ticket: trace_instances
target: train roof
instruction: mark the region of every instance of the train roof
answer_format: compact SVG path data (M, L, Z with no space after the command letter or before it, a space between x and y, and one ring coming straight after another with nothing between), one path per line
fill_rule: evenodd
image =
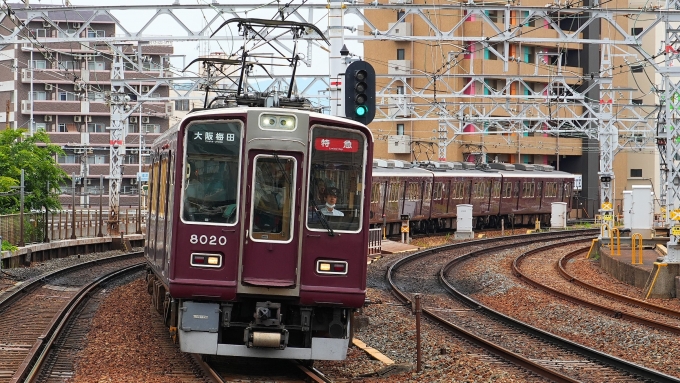
M555 171L550 165L508 164L501 164L505 166L494 165L481 168L472 167L470 163L461 163L451 162L437 163L433 162L419 163L414 164L407 161L374 159L373 166L373 176L408 176L413 177L431 175L438 177L456 176L489 177L494 177L523 178L527 177L536 178L575 178L573 174L561 171Z
M311 117L322 119L325 119L336 122L340 122L347 125L354 125L358 127L365 127L364 125L355 121L340 117L328 115L303 109L283 108L249 107L241 106L239 107L228 107L205 109L193 111L188 114L178 123L171 127L156 139L159 140L171 135L176 131L177 131L184 121L189 118L202 117L208 117L217 115L232 114L243 114L252 111L260 111L264 112L268 111L277 110L286 113L300 113L307 114ZM370 142L374 142L374 138L370 129L366 128Z

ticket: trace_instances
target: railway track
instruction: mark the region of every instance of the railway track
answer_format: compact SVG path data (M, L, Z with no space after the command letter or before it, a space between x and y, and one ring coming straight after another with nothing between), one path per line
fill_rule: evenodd
M415 293L429 291L423 298L425 314L463 338L477 345L490 353L547 379L560 382L589 381L678 381L678 379L633 364L565 340L496 312L465 296L446 280L447 272L461 261L493 251L498 251L516 246L525 246L538 240L548 241L569 240L581 234L568 233L564 234L538 234L511 238L503 238L452 245L420 252L399 261L388 270L388 279L394 291L403 301L412 301ZM419 269L421 274L432 276L427 280L414 282L409 286L409 270ZM436 296L443 292L439 284L455 298ZM585 233L593 237L593 230ZM439 275L439 282L434 276Z
M326 377L318 370L301 362L297 361L274 359L245 358L229 357L208 357L206 361L202 362L205 368L209 369L217 382L283 382L287 383L302 382L330 383L332 381Z
M106 295L105 291L139 278L145 266L142 251L76 265L43 275L14 286L0 295L0 320L4 324L0 330L0 382L39 382L43 383L62 382L75 377L75 366L80 351L84 348L93 318ZM247 379L252 382L273 380L268 378L257 378L262 371L276 371L270 359L249 375L229 374L229 366L244 366L243 361L224 365L204 363L200 356L177 353L177 345L172 342L160 318L148 324L148 330L154 333L155 348L164 356L156 363L145 366L156 375L186 382L224 382ZM295 382L330 382L318 370L288 361L280 361L286 366L277 377L276 381Z
M4 324L0 329L0 382L23 382L35 362L59 327L67 312L73 307L81 289L88 282L115 270L141 264L142 260L140 252L80 264L76 266L55 271L14 286L4 292L0 297L0 320Z
M566 263L578 255L587 253L589 246L571 252L554 261L546 262L545 253L556 246L547 246L521 254L513 261L512 270L515 275L530 284L560 298L601 312L616 318L631 321L653 328L680 335L680 312L629 297L623 296L583 282L568 273L565 268ZM543 267L541 273L523 271L522 266L525 262L531 262L533 257L539 256L541 264L548 266L556 265L558 267ZM549 273L554 271L564 281L578 285L579 289L569 289L564 283L550 278Z

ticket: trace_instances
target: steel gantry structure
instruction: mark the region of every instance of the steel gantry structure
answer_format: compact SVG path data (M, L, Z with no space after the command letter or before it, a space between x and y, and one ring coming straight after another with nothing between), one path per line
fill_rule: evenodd
M0 31L0 48L13 44L32 44L40 50L50 43L63 42L78 43L85 47L106 44L111 47L131 42L168 41L219 41L245 46L246 42L239 33L211 35L226 19L247 17L255 12L273 17L320 25L328 18L323 34L331 41L330 53L314 30L300 38L307 43L299 62L309 68L297 75L295 84L290 84L290 75L251 73L246 80L248 88L271 91L295 87L301 96L324 103L337 113L337 101L342 98L341 75L348 61L337 48L368 41L455 42L461 49L451 52L444 66L433 73L402 72L378 76L384 81L378 85L376 121L437 121L439 157L444 160L447 146L463 135L486 134L490 126L503 137L525 132L572 135L597 139L600 147L600 175L613 177L612 164L615 153L625 148L642 148L658 139L655 120L658 113L656 105L633 105L632 90L616 90L611 79L621 67L613 60L625 56L626 71L631 64L649 66L664 74L666 114L672 135L674 128L672 97L679 92L670 79L676 69L668 64L677 57L675 38L668 26L680 15L677 10L607 8L601 5L579 7L561 6L557 3L544 7L478 4L473 1L449 4L387 4L332 1L314 4L221 4L212 0L203 4L85 6L21 8L27 15L26 22L41 20L56 27L60 37L35 38L19 27ZM508 88L494 89L485 84L485 73L475 73L472 64L466 74L460 74L452 69L464 65L465 56L479 49L486 49L501 62L506 73L529 64L510 54L509 43L528 44L602 46L600 65L589 73L571 73L564 70L559 51L553 64L536 62L529 74L493 74L511 83L527 84L525 77L533 77L548 85L524 95L512 95ZM196 99L195 91L219 80L181 73L180 68L170 68L164 75L151 80L159 84L170 84L170 97L158 99L138 91L134 85L137 79L112 76L111 109L111 177L118 177L122 143L118 129L134 111L125 107L126 99L119 97L124 91L138 95L138 101ZM397 32L397 22L386 29L379 29L366 14L373 10L392 10L401 14L401 22L408 16L422 21L428 28L406 36ZM84 37L82 33L96 16L108 16L116 23L117 35L104 37ZM665 22L668 32L665 52L646 52L638 41ZM55 11L76 13L88 10L92 16L71 33L49 17ZM289 35L264 27L260 36L282 52L294 53ZM466 16L450 29L442 30L435 17L441 10L464 11ZM631 15L643 15L654 20L632 35L618 21ZM675 207L680 186L673 185L673 180L680 180L680 169L670 164L667 205ZM148 11L152 14L139 30L133 31L122 23L126 12L137 15ZM463 25L472 18L483 24L490 33L485 35L463 34ZM417 88L406 86L403 93L393 93L393 84L415 78L424 79L425 85ZM474 102L475 95L466 91L475 85L486 88L489 94L484 105ZM521 27L539 19L551 33L528 33ZM168 18L177 24L173 35L154 35L150 31L159 26L167 27ZM584 37L584 31L607 24L610 36ZM116 63L139 63L139 59L114 49ZM680 144L668 139L666 158L672 164ZM192 11L201 13L205 22L199 28L187 22ZM563 30L561 20L578 15L578 27ZM601 201L612 201L613 188L601 185ZM110 187L111 207L117 206L116 197L119 185ZM348 18L363 26L363 32L345 25ZM502 15L502 26L490 18L489 11ZM5 3L3 18L13 18L12 12ZM612 205L603 205L603 214L612 214ZM320 60L331 69L318 72ZM181 90L172 84L191 83ZM249 41L252 49L264 43ZM458 79L457 85L451 85L450 79ZM548 110L540 105L551 104Z

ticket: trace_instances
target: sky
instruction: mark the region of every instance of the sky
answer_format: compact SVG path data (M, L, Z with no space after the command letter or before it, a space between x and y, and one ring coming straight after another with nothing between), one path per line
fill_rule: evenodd
M210 4L212 0L72 0L67 0L74 6L94 5L99 6L128 4L141 5L167 5L178 3L183 5ZM115 16L121 21L125 28L132 32L138 31L154 14L153 10L147 11L129 11L113 12ZM186 33L178 27L175 21L167 15L162 15L144 32L148 35L185 35ZM198 57L200 49L198 41L192 42L174 42L175 53L186 57L172 59L172 64L177 67L189 62ZM314 48L312 53L313 59L313 69L309 69L304 66L299 67L299 73L328 73L328 54L319 48ZM189 11L184 14L178 14L181 20L193 30L198 30L203 26L206 19L211 20L214 16L214 12ZM220 41L214 41L210 43L209 52L232 52L237 50L238 46L234 47L234 43L227 36L238 33L233 25L230 32L226 26L219 34L225 38ZM260 4L267 3L267 0L216 0L223 4ZM31 5L35 4L48 5L63 5L66 0L29 0ZM248 17L272 18L272 11L269 9L265 11L254 11L249 13ZM327 26L325 12L314 15L315 21L322 30ZM353 48L350 43L350 49L354 53L361 49L361 44L356 44ZM275 72L279 74L285 74L289 72L289 68L282 68L284 72ZM306 54L306 44L301 44L302 53ZM311 0L314 2L327 3L323 0ZM213 26L221 25L221 21L215 22ZM359 22L350 22L345 25L354 25ZM225 15L224 20L229 19L231 15ZM307 11L302 12L302 14L307 15ZM295 0L294 4L300 1Z

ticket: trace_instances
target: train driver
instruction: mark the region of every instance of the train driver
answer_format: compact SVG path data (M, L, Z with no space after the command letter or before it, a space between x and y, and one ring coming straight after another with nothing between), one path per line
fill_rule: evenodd
M324 199L326 203L318 208L324 215L331 216L344 216L344 213L334 208L336 204L339 196L338 189L334 187L329 187L326 192Z

